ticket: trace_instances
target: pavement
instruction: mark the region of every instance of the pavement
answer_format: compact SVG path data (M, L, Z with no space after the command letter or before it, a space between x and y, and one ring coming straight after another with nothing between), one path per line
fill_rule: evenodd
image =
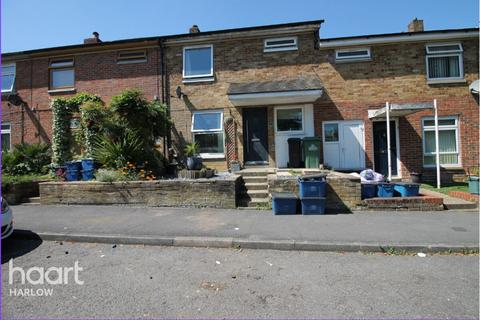
M77 261L82 270L78 272L78 278L83 284L74 283L73 272L67 276L68 283L56 284L22 284L19 270L10 279L8 262L2 264L2 319L39 319L100 319L209 318L265 319L270 318L381 318L409 319L430 318L445 319L449 318L478 319L479 298L479 277L478 256L428 255L424 258L417 256L394 256L378 254L262 250L141 246L41 241L24 241L13 238L2 242L2 258L14 257L13 266L26 271L35 266L46 269L73 267ZM35 295L23 296L19 290L23 293L33 291ZM51 289L51 296L41 295ZM35 271L31 277L38 279Z
M275 216L269 211L213 209L140 207L114 206L72 206L21 205L13 206L15 237L38 238L45 240L63 240L120 244L135 244L202 247L228 247L260 249L331 251L357 251L384 252L394 248L410 251L462 251L469 249L478 251L479 235L479 216L477 211L409 212L360 212L352 214L345 214L306 216L299 215L283 216Z

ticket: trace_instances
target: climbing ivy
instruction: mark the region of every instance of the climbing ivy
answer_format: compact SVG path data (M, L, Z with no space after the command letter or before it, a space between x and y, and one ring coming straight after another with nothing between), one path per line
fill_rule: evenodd
M51 105L53 115L52 136L52 161L54 165L62 164L71 159L70 142L71 133L70 130L70 121L73 113L78 112L81 105L88 102L95 102L103 105L103 103L99 96L86 93L80 93L70 98L59 98L52 100Z

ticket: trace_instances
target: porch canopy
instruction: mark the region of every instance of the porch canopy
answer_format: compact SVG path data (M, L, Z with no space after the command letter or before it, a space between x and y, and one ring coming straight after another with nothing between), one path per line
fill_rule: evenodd
M288 79L279 81L259 82L237 83L231 83L227 92L229 99L234 106L250 106L255 105L259 106L277 104L300 103L312 103L322 96L323 92L323 86L319 79L315 77L301 77L294 79Z
M386 119L387 135L388 180L391 181L392 176L391 155L391 144L390 137L391 133L390 122L390 117L399 117L404 116L428 109L434 109L434 115L435 131L436 161L437 189L441 186L440 178L440 168L439 145L438 113L436 98L433 102L415 103L394 104L386 103L385 107L375 110L368 110L368 115L370 119Z
M389 117L397 117L406 116L427 109L434 109L434 102L426 102L424 103L416 103L394 104L389 104ZM371 119L385 119L387 115L387 106L376 110L368 110L368 117Z

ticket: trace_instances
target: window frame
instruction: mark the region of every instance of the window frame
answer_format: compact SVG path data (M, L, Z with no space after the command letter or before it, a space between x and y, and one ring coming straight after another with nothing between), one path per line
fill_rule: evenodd
M335 61L338 62L347 62L364 61L368 61L372 60L371 47L353 47L355 48L350 48L336 49L335 52ZM350 57L339 57L339 53L350 52L355 52L357 51L367 51L367 55Z
M8 62L6 63L1 65L2 69L2 77L5 75L11 75L11 73L4 73L3 71L3 67L6 67L13 66L14 69L13 74L13 79L12 84L9 90L3 90L3 88L2 87L1 93L4 94L8 94L14 92L15 87L16 75L16 63L14 62Z
M275 133L280 135L285 134L287 135L292 134L303 134L305 131L305 109L303 105L298 105L296 106L286 106L276 107L275 110L274 115L274 119ZM278 129L278 122L277 124L278 116L277 117L279 109L280 110L284 110L287 109L301 109L302 115L302 130L298 130L280 131Z
M214 49L213 44L208 44L204 45L184 46L182 50L183 50L183 68L182 73L183 79L197 79L208 78L206 79L213 77L214 73ZM210 62L211 64L210 73L202 75L186 75L185 70L185 61L186 63L185 55L188 50L196 49L200 49L202 48L210 48Z
M440 164L440 167L447 168L457 168L462 167L462 163L460 145L460 131L459 120L458 116L442 116L437 118L440 120L455 120L455 125L439 125L439 131L446 131L455 130L456 146L456 152L439 152L440 155L445 154L456 154L458 160L456 164ZM436 156L436 152L428 153L425 152L426 145L425 132L427 131L431 131L435 132L435 126L424 126L425 121L434 121L434 117L428 116L430 117L424 117L421 119L422 131L422 163L424 168L435 168L436 164L431 165L425 164L425 156Z
M7 125L10 127L7 129L0 128L0 137L4 135L4 134L8 134L9 136L8 151L10 151L12 146L11 143L11 137L12 139L11 132L11 123L9 122L2 122L1 124L2 126ZM3 139L2 141L2 153L3 151Z
M323 141L321 141L325 144L339 144L340 142L340 123L337 121L323 121L322 124L322 131ZM325 128L326 125L331 125L334 124L337 126L337 140L335 141L326 141Z
M427 83L465 81L464 74L463 52L464 52L462 44L459 42L451 42L449 43L430 43L425 45L425 53L426 75ZM431 78L430 75L429 63L429 59L436 58L446 57L450 57L454 56L458 57L459 69L459 77L451 77ZM428 50L432 47L445 46L451 46L454 45L458 45L460 49L456 50L432 51Z
M195 137L196 135L216 133L221 133L222 135L223 153L200 153L200 157L204 159L221 159L225 158L225 143L224 120L224 111L220 109L215 109L211 110L201 110L192 112L191 131L192 137L192 141L195 142ZM204 130L194 129L195 114L206 114L208 113L220 113L220 128L216 129L212 129Z
M146 63L147 61L147 53L146 49L141 49L139 50L123 50L117 51L117 55L116 58L117 64L127 64ZM135 52L142 53L137 56L131 57L121 57L122 52L123 53L137 53Z
M56 58L51 58L49 61L49 89L50 91L61 90L65 90L74 89L76 81L75 80L75 61L74 57L60 57ZM54 87L53 84L53 72L60 70L72 70L73 74L73 85L71 86L60 86ZM61 66L52 66L52 64L56 61L60 61L62 60L72 60L71 65Z
M292 36L288 37L270 38L263 40L264 47L263 51L266 52L271 52L292 51L297 51L298 49L298 37L296 36ZM289 46L281 45L269 45L268 42L279 41L284 41L287 40L292 40L293 44Z

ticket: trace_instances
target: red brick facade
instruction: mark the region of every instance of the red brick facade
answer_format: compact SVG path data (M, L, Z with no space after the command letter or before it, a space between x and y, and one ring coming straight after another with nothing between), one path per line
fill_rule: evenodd
M291 35L298 36L298 50L281 52L263 52L263 41L267 36L245 31L243 36L229 33L198 42L189 36L180 36L167 39L162 49L158 39L129 44L93 46L77 49L44 51L25 57L12 55L9 59L16 61L16 91L25 103L24 107L10 105L2 96L2 121L11 123L12 143L49 141L51 136L52 116L49 106L51 99L59 96L48 92L48 66L50 58L60 56L74 57L75 66L75 92L88 92L98 94L107 103L112 96L127 88L136 87L141 89L149 100L162 97L162 91L166 89L167 93L164 97L169 106L173 125L171 136L173 147L182 152L184 143L192 140L191 130L192 112L197 110L218 109L223 110L224 117L233 119L224 123L225 141L225 158L205 161L210 166L226 170L229 160L237 159L243 161L242 107L235 107L226 95L230 84L257 81L275 81L306 76L318 77L324 86L323 96L314 103L314 131L316 136L322 137L322 122L332 120L363 120L365 130L365 167L373 167L373 143L372 122L368 117L368 110L382 108L387 101L394 103L406 103L429 102L437 98L440 116L457 116L459 120L460 152L461 167L443 172L449 179L464 175L467 168L479 165L479 116L478 97L469 92L468 86L479 78L478 61L479 40L470 38L449 40L462 43L465 83L427 85L425 61L425 42L379 44L371 45L372 61L335 63L334 49L319 49L315 32L293 30ZM400 170L402 178L408 178L410 171L422 172L428 177L434 174L432 170L423 168L422 133L422 117L429 116L433 113L429 110L399 118ZM183 59L182 51L185 46L199 43L212 44L214 49L214 82L184 83L182 75ZM117 64L116 59L118 49L147 48L147 63ZM269 164L275 166L274 112L271 104L268 108L268 130ZM179 99L174 93L179 86L185 96ZM165 56L162 70L162 50ZM323 153L321 149L320 156L322 161ZM187 38L188 43L180 41Z

